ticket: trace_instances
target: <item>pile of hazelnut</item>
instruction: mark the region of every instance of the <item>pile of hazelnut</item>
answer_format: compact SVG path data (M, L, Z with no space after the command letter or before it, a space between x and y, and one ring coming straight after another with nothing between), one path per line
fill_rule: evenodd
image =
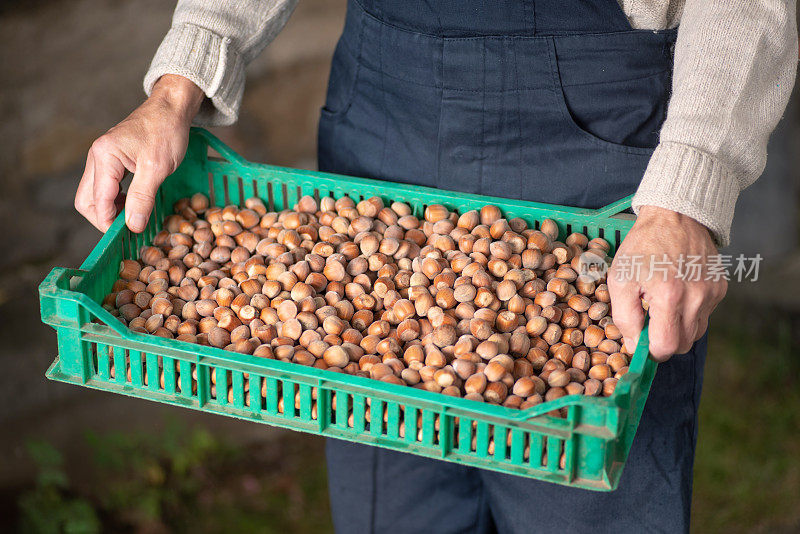
M619 378L627 372L630 357L611 318L609 293L601 267L608 264L609 242L575 232L558 242L558 225L553 220L543 220L537 231L520 218L505 219L499 208L491 205L459 214L441 205L427 205L420 220L409 205L398 201L387 206L379 196L362 200L302 197L293 210L270 212L260 198L250 198L241 206L212 207L204 194L178 201L151 245L142 248L138 259L123 260L111 293L104 300L104 306L134 331L350 374L515 408L526 408L567 395L611 396Z

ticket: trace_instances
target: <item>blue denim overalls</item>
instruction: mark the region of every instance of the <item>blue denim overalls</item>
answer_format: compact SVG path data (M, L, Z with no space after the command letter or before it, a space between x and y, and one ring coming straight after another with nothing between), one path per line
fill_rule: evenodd
M603 206L635 192L655 146L668 101L675 31L634 31L615 0L349 0L344 32L334 54L328 92L319 127L319 170L483 194L592 208ZM338 533L553 532L680 532L688 530L697 412L706 346L704 337L691 351L660 365L618 490L607 494L575 489L335 440L327 441L329 485L335 527Z

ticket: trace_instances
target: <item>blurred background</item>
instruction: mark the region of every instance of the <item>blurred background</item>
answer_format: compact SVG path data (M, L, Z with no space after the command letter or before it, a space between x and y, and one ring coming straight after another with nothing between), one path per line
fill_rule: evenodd
M142 102L141 78L169 24L174 3L161 0L19 0L0 3L0 188L0 370L0 507L0 529L39 532L331 532L321 438L47 381L43 375L56 354L55 333L39 321L37 285L53 266L78 267L101 235L73 211L73 197L90 143ZM770 160L764 176L740 197L729 254L763 257L757 282L731 283L729 296L712 317L696 464L692 522L694 532L800 532L800 249L798 241L800 188L800 110L795 96L770 144ZM315 165L316 122L324 97L330 59L344 19L344 0L303 0L283 32L251 66L239 124L212 130L248 160L312 169Z

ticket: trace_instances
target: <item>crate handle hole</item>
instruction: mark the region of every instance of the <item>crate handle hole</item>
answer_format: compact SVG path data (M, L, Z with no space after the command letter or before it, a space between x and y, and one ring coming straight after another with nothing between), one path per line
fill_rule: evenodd
M208 145L207 150L207 159L210 161L215 161L227 163L231 162L226 158L214 148Z

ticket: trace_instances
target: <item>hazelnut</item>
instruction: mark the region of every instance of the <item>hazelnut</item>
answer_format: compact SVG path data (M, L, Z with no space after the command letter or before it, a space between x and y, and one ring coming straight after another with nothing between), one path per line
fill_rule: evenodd
M491 382L486 385L483 396L486 401L491 403L500 404L505 401L508 393L508 389L506 385L501 382Z
M490 205L486 205L481 208L480 213L480 220L481 224L486 225L490 225L499 220L502 216L500 209L496 206Z
M619 379L613 377L609 377L602 381L602 396L611 396L614 392Z
M139 259L123 259L112 293L103 299L103 305L133 330L324 369L522 409L568 394L611 395L617 380L628 371L629 357L620 345L621 334L610 318L608 287L586 273L588 255L607 262L609 242L573 232L560 243L558 223L543 219L536 231L522 218L506 219L496 205L457 214L440 204L427 205L421 222L407 204L396 202L387 207L379 196L356 202L351 198L301 196L292 210L272 212L257 198L246 199L243 206L212 207L202 193L177 202L150 246L141 247Z
M598 364L590 368L588 372L588 377L594 379L602 381L612 376L611 368L606 364Z
M550 239L554 241L558 238L559 231L558 224L554 220L550 219L546 219L541 222L540 227L540 231L547 235Z
M350 362L349 356L345 350L339 345L332 345L325 350L323 354L323 358L326 364L330 366L342 368Z
M129 260L122 260L120 264L119 275L121 279L130 281L137 280L139 275L141 271L141 266L138 261L127 259Z
M588 347L593 348L597 347L604 338L605 337L605 333L603 329L595 325L589 325L584 332L584 344Z
M447 218L449 215L449 210L442 205L435 204L427 206L424 213L424 217L426 221L434 223Z
M596 379L591 378L586 380L583 384L584 388L584 394L588 396L598 396L602 393L603 387L602 382Z
M590 319L594 321L598 321L607 315L609 308L608 304L605 302L593 302L590 306L586 311Z
M457 339L457 333L454 327L448 324L444 324L434 329L433 334L433 342L438 348L454 345Z

